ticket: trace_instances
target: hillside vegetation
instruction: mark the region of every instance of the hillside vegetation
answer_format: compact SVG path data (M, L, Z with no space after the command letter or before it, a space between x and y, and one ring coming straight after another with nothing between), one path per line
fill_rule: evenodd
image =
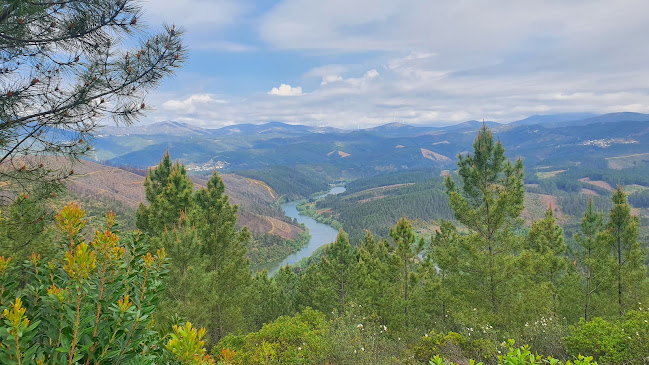
M293 252L305 244L305 230L287 218L276 203L280 196L264 182L232 174L225 174L220 176L226 184L226 193L239 208L237 223L239 227L248 227L253 235L250 252L253 263L263 263L280 259ZM87 213L87 218L93 227L101 223L104 212L111 211L117 213L124 229L135 229L134 213L138 206L146 200L143 187L144 177L117 167L113 167L82 160L75 167L75 174L66 182L67 192L57 200L73 199L84 203ZM197 188L204 187L208 180L200 176L192 176Z
M239 210L231 203L224 177L215 173L208 179L192 181L183 165L172 162L168 153L147 175L143 185L145 203L138 206L134 222L142 232L127 237L150 239L144 245L118 239L115 215L107 214L104 225L88 246L79 235L85 224L85 211L72 203L56 216L57 227L33 232L38 236L29 245L42 251L43 258L24 252L25 265L13 267L7 256L0 256L0 279L5 288L17 290L29 300L6 303L6 318L38 318L38 298L45 298L41 305L70 308L77 317L92 320L101 335L121 322L99 323L91 313L103 295L101 283L106 279L110 310L138 323L130 313L154 313L156 320L145 327L161 332L175 323L191 320L201 331L188 324L175 326L166 348L176 352L188 346L203 359L216 359L223 364L264 364L268 363L431 364L470 363L470 359L491 364L530 363L643 363L649 356L646 302L649 298L646 237L621 185L612 191L578 180L606 181L611 177L583 174L590 171L579 165L551 177L532 177L527 185L536 192L526 192L523 160L508 161L503 146L486 127L476 137L473 152L459 157L458 170L449 174L428 170L395 172L349 182L347 192L310 203L316 214L334 216L344 225L358 224L362 237L355 242L341 229L335 241L319 250L318 256L299 267L284 266L272 278L264 271L251 275L249 257L255 249L249 229L237 226ZM241 199L279 198L267 184L244 177L230 177ZM55 266L42 264L62 255L51 239L59 236L67 249L63 269L66 281L55 281L51 288L39 284ZM583 183L609 202L603 212L581 191ZM83 286L87 277L93 284L71 296L57 290L77 280ZM135 287L114 287L128 272L136 273ZM405 218L418 215L436 218L435 227ZM628 175L636 191L645 191L641 176ZM77 179L95 179L90 164ZM578 217L570 215L580 200L586 206ZM50 330L37 322L24 333ZM30 282L21 293L16 274ZM575 235L567 235L561 226L574 224ZM15 233L3 224L1 240ZM92 340L84 337L78 346L92 346ZM379 235L363 229L362 224L377 228ZM129 290L138 300L114 290ZM276 208L260 208L260 216ZM111 265L127 270L103 270ZM35 204L26 196L21 204ZM147 285L165 285L165 291ZM29 206L14 206L17 213ZM135 337L149 333L132 331ZM105 167L109 177L116 171ZM207 358L204 345L212 350Z

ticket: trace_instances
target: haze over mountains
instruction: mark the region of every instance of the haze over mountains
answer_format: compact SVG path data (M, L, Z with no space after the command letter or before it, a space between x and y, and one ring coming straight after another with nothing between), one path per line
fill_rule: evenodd
M155 165L165 151L169 150L172 156L183 161L194 171L211 171L216 168L230 171L256 169L282 165L309 164L329 165L357 176L371 175L383 171L431 167L454 167L456 154L470 149L476 131L483 123L479 121L468 121L463 123L442 127L412 126L399 123L392 123L367 129L345 130L329 127L317 127L273 122L262 124L243 124L214 129L209 129L178 122L167 122L121 128L105 126L95 142L97 160L111 163L144 167ZM624 112L598 115L588 113L539 115L506 124L486 122L493 132L507 144L509 157L523 156L527 167L556 161L566 164L577 163L586 159L602 159L633 154L649 153L649 114Z

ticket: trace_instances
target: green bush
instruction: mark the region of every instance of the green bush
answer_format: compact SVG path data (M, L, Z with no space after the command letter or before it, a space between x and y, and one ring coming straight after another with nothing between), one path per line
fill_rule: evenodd
M432 331L420 339L420 341L414 348L415 358L423 363L435 356L440 356L445 359L455 362L464 362L468 359L474 358L482 361L495 358L497 354L497 346L488 340L479 338L474 339L470 339L456 332L449 332L445 335Z
M230 335L224 337L214 349L212 353L216 356L226 349L233 350L234 355L231 361L235 364L311 364L319 362L324 356L324 336L328 323L323 313L308 308L292 317L283 316L272 322L263 326L258 332L250 333L244 336Z
M565 318L561 319L551 315L540 316L535 322L527 322L522 329L519 342L527 344L537 352L552 356L556 358L566 358L567 356L563 340L569 333L569 327ZM592 352L586 352L590 355Z
M592 357L588 357L580 356L572 362L571 361L563 362L557 359L550 357L544 357L531 351L529 346L527 345L520 347L514 347L514 341L509 339L509 343L505 344L508 350L506 354L500 355L497 358L497 365L539 365L543 364L554 365L596 365ZM428 363L431 365L455 365L456 363L447 360L441 356L435 354ZM477 362L472 359L461 363L467 363L471 365L482 365L482 362Z
M573 356L586 353L595 357L595 359L603 363L646 364L649 360L649 312L643 311L630 311L620 321L610 322L600 318L595 318L587 322L582 320L576 325L571 327L571 334L564 339L568 351Z
M2 314L0 325L0 364L124 364L128 363L149 364L189 364L194 365L213 364L211 357L205 356L202 338L204 330L192 329L188 323L184 329L175 328L168 341L153 329L155 310L162 291L162 279L168 270L165 249L160 249L154 256L149 252L146 237L138 232L120 238L115 228L116 217L111 213L106 216L105 230L96 232L93 240L87 243L84 238L85 212L75 203L66 206L56 217L56 223L63 237L60 243L60 249L48 262L35 252L21 264L9 257L0 256L0 310Z
M399 337L405 334L395 333L384 324L380 320L375 314L368 313L365 307L351 303L345 306L345 310L341 315L337 315L331 320L326 333L326 357L323 363L330 364L350 364L359 365L388 364L401 364L397 359L407 347L406 339Z

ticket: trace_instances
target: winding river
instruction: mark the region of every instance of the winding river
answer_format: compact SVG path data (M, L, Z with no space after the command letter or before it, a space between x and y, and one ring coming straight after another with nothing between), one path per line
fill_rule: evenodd
M287 257L282 261L269 264L265 266L270 277L282 267L288 264L294 264L307 257L311 256L317 248L329 243L335 241L338 231L328 225L321 223L310 217L301 215L297 209L297 205L305 200L298 200L282 204L281 207L287 216L305 225L308 229L311 236L309 243L303 248ZM345 191L345 187L334 187L326 194L315 197L318 199L331 194L338 194Z

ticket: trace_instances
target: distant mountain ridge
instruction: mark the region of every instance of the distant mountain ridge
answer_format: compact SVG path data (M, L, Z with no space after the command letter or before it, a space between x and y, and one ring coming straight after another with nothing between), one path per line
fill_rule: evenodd
M388 123L378 126L354 130L350 130L331 127L316 127L298 124L290 124L276 121L257 124L249 123L226 126L219 128L205 128L182 122L168 121L144 125L114 127L116 126L106 126L101 129L99 135L160 135L183 136L222 136L280 134L300 135L314 133L347 133L359 130L370 133L400 135L438 131L465 131L478 130L484 123L475 119L463 122L440 127L436 126L409 125L404 123L396 122ZM489 121L484 122L488 127L495 128L506 126L541 125L547 128L552 128L576 125L586 125L596 123L605 123L625 121L649 121L649 114L630 112L618 112L599 115L592 113L567 113L543 115L535 115L519 120L508 123Z
M587 119L588 118L596 117L598 114L590 113L560 113L562 114L538 115L534 115L521 120L515 121L507 124L510 125L524 125L547 124L552 124L566 122L570 122Z
M484 123L474 120L444 127L414 126L401 123L394 123L358 130L347 130L272 122L261 124L242 124L213 129L207 129L176 122L168 122L145 126L131 127L137 133L124 133L125 129L110 129L101 133L95 141L97 160L120 164L146 167L155 165L167 149L173 156L185 162L192 171L210 171L214 169L229 171L263 169L273 166L294 166L300 164L320 165L341 172L365 175L379 172L435 166L449 169L455 166L455 156L470 150L477 131ZM649 153L649 114L626 112L593 116L589 113L572 113L534 116L506 124L489 121L484 122L496 134L509 145L508 152L513 157L522 156L529 167L552 159L577 162L587 159L603 159L630 154Z
M259 124L254 124L250 123L233 125L214 129L204 128L187 123L172 121L166 121L146 125L124 126L119 127L113 126L105 126L100 131L99 135L162 135L185 136L202 136L236 135L259 134L284 133L300 134L313 133L323 133L346 132L346 130L330 127L314 127L296 124L290 124L279 122L271 122Z
M158 135L156 134L183 136L184 135L209 135L211 134L210 130L186 123L171 121L165 121L146 125L124 126L119 127L113 126L106 126L101 129L99 133L101 135Z

